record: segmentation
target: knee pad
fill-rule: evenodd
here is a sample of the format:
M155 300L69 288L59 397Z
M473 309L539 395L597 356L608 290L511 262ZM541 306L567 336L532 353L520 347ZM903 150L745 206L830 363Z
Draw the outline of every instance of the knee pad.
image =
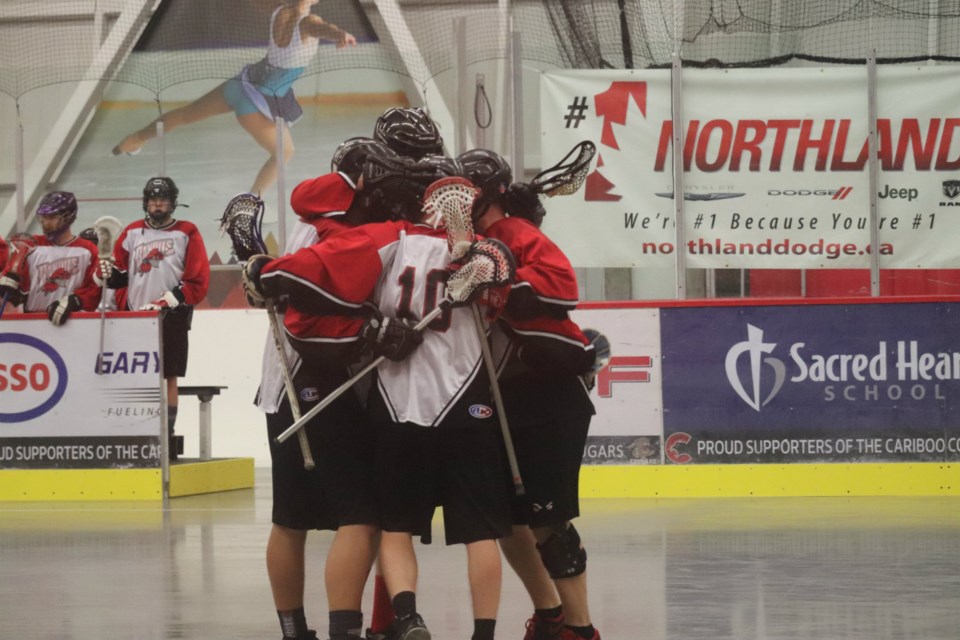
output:
M548 539L537 546L543 565L552 579L572 578L581 574L586 570L587 553L581 546L581 539L573 524L569 523L565 529L553 531Z

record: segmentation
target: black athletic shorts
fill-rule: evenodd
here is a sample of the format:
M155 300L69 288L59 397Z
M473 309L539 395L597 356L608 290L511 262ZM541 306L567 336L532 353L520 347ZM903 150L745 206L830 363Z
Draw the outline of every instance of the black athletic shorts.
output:
M381 423L377 449L375 482L381 518L381 527L387 531L418 533L431 521L436 505L443 507L446 544L465 544L481 540L496 539L509 535L511 528L509 471L503 455L500 431L496 424L465 427L424 427L409 423Z
M579 516L579 474L588 430L594 409L580 380L573 376L551 377L542 373L530 373L500 383L520 473L526 490L524 496L515 496L513 503L513 523L541 527L567 521Z
M292 437L280 444L275 439L294 422L289 403L285 397L276 414L266 414L267 427L272 465L272 487L273 497L272 522L283 527L300 530L320 529L333 530L338 527L333 512L323 497L320 469L305 471L303 458L297 437ZM315 460L320 453L312 432L307 433Z
M163 371L165 377L183 377L186 372L188 356L188 336L192 321L193 307L189 306L183 306L165 311L162 315L162 345Z

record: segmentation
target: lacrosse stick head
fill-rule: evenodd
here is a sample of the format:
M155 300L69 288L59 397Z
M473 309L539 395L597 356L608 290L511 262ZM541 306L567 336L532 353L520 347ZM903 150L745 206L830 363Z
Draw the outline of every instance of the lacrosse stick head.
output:
M450 176L435 181L426 189L423 199L424 222L438 228L442 223L447 233L448 245L454 260L460 260L476 240L472 218L473 205L480 192L468 179L457 176Z
M513 282L516 274L516 264L513 254L505 244L493 238L485 238L472 243L458 263L457 269L448 278L446 296L456 307L480 300L485 292L508 286Z
M93 227L97 237L98 256L101 258L106 258L112 255L113 247L123 228L123 226L119 219L113 216L102 216L95 221Z
M235 256L239 262L246 262L251 256L268 253L262 234L262 219L265 208L263 201L257 195L250 193L242 193L233 197L228 203L222 216L219 220L221 234L225 233L229 236Z
M596 146L590 141L582 141L573 147L560 162L541 172L529 184L536 193L551 196L560 195L564 196L571 195L579 190L583 184L589 171L591 162L596 154Z

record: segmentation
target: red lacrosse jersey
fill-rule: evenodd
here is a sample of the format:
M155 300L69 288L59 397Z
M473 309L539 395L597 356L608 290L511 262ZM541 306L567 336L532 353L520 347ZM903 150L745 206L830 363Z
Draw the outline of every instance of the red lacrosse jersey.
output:
M93 280L93 273L97 260L97 248L93 243L77 236L67 244L60 246L53 243L43 234L34 236L36 247L27 258L27 268L21 281L21 291L27 295L23 311L32 312L45 311L50 304L70 294L75 294L80 298L82 311L94 311L100 300L101 290Z
M556 245L532 223L519 217L507 217L497 221L487 228L484 235L504 242L511 249L517 264L517 274L502 319L525 347L527 364L535 366L540 358L543 367L556 371L561 362L572 372L581 373L589 369L594 360L594 350L578 325L569 318L568 313L578 304L578 288L574 271L568 259Z
M291 193L290 202L292 208L297 215L306 220L317 215L344 213L348 210L352 203L356 194L355 186L345 174L339 173L330 173L311 179L306 180L298 184Z
M203 240L196 226L189 221L175 220L161 229L151 228L144 219L128 225L121 233L115 245L114 254L117 269L128 276L125 294L118 296L118 303L123 299L128 309L134 310L159 299L168 291L180 286L185 304L195 305L202 301L207 293L210 275L209 261Z
M415 323L436 307L444 295L450 257L445 230L403 221L395 221L361 226L333 236L326 241L271 262L262 272L261 281L269 295L289 294L288 306L306 313L360 314L365 304L374 304L384 316L407 319ZM394 422L410 422L424 426L437 426L477 378L481 361L481 349L471 309L463 307L447 310L432 322L422 344L403 362L384 361L378 368L377 392Z
M3 273L5 269L9 254L9 249L7 244L0 235L0 273Z

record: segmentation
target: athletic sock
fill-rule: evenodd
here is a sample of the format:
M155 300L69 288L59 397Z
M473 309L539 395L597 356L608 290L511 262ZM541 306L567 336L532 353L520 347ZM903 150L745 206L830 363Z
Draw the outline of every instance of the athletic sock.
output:
M539 618L552 620L563 617L563 609L562 605L556 607L547 609L535 609L535 613Z
M308 632L308 628L305 618L304 608L302 607L288 611L277 611L283 636L286 639L305 638Z
M363 625L362 611L346 610L329 611L329 630L330 640L347 640L351 638L355 638L361 636Z
M177 405L168 405L167 409L168 417L168 427L169 435L172 436L174 435L174 429L177 417L178 407Z
M387 590L385 581L382 575L376 575L374 588L373 609L371 616L371 633L384 633L389 629L390 625L395 617L395 613Z
M474 619L474 632L471 640L494 640L494 634L496 622L496 619Z
M394 597L392 602L395 613L397 619L401 619L416 613L416 594L412 591L404 591L399 593Z
M593 624L581 627L569 625L564 625L569 629L574 632L577 636L586 640L590 640L594 637L595 633L595 629Z

